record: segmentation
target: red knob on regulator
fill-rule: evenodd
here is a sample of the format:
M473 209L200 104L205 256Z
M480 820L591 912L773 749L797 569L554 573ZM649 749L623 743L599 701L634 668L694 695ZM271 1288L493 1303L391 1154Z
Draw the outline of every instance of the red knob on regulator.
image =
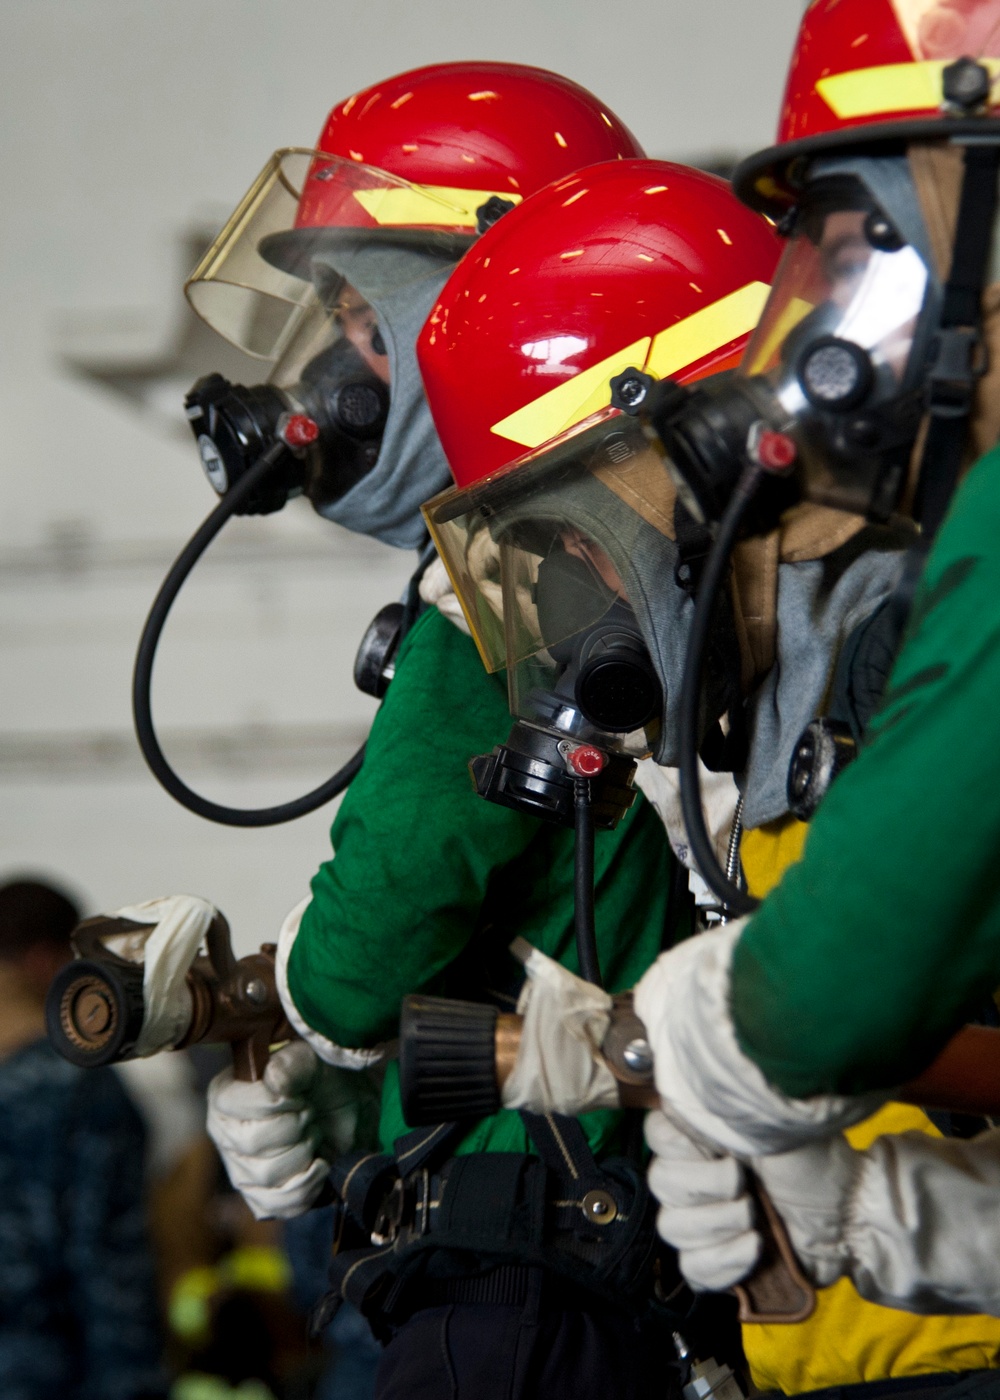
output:
M768 471L781 473L788 470L796 461L797 451L794 441L784 433L771 430L765 430L760 433L755 446L754 456L761 467Z
M315 442L319 435L319 427L315 420L304 414L293 414L288 416L281 430L281 437L288 446L294 448L304 448Z
M567 755L568 763L576 774L581 777L595 777L605 768L607 761L606 755L593 745L584 744L570 751Z

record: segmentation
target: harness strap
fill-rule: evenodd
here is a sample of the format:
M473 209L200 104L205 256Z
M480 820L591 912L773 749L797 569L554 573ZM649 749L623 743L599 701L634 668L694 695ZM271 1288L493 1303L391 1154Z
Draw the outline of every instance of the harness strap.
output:
M356 1221L370 1229L379 1204L389 1189L396 1174L395 1160L390 1154L354 1152L337 1159L331 1169L330 1179L337 1196Z
M603 1175L592 1153L581 1125L577 1119L558 1114L536 1114L520 1109L520 1115L530 1138L546 1166L571 1188L587 1190L587 1186L603 1180Z
M543 1235L546 1198L546 1173L531 1159L516 1153L490 1153L480 1155L470 1154L455 1158L449 1165L446 1181L441 1182L440 1203L436 1224L458 1246L466 1239L471 1247L481 1247L488 1241L539 1243Z
M944 517L960 473L976 383L985 368L981 334L981 300L991 246L1000 168L1000 145L969 145L965 150L963 179L951 267L945 288L939 331L935 338L927 382L929 423L922 456L914 509L928 546Z
M462 1125L455 1122L447 1122L412 1131L395 1141L393 1159L401 1176L428 1167L444 1159L462 1132Z

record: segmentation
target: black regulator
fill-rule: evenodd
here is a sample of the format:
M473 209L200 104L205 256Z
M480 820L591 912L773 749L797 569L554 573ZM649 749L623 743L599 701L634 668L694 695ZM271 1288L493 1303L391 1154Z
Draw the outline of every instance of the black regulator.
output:
M206 477L221 498L245 476L263 453L280 440L290 449L233 513L264 514L280 510L292 496L305 493L317 508L343 495L369 472L377 459L389 409L389 389L366 365L350 342L340 341L313 359L304 370L293 395L271 384L245 386L233 384L218 373L199 378L184 400L186 414L196 439Z
M575 830L575 923L580 975L599 985L601 981L594 916L594 827L613 829L635 802L633 747L629 736L651 734L660 720L663 699L660 684L631 606L599 582L586 562L562 549L554 549L541 561L533 591L540 637L561 639L546 642L544 666L522 663L510 669L511 707L517 716L505 744L471 760L470 769L478 794L507 807ZM591 621L596 589L598 620Z
M140 638L133 676L133 715L140 748L157 781L183 806L208 820L237 827L262 827L294 820L329 802L347 787L363 762L364 746L328 780L298 799L266 808L240 809L210 801L193 791L172 768L159 744L151 713L152 672L161 633L180 588L227 520L237 515L265 514L280 510L291 497L305 493L316 508L344 494L370 471L378 457L389 406L389 390L347 342L338 342L309 362L292 391L269 384L242 387L215 373L198 380L185 399L185 410L198 444L205 472L220 500L174 562L156 596ZM354 666L355 683L365 692L381 699L392 677L396 650L419 610L419 579L434 553L425 549L404 600L382 609L365 634Z

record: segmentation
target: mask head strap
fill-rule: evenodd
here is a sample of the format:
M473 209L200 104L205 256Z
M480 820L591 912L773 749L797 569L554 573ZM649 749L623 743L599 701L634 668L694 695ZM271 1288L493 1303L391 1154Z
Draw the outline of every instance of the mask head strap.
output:
M944 291L939 331L932 344L927 373L927 399L929 418L915 497L914 515L921 525L926 549L937 532L956 486L961 469L976 385L985 368L981 320L982 295L990 256L1000 170L1000 143L967 145L951 267Z

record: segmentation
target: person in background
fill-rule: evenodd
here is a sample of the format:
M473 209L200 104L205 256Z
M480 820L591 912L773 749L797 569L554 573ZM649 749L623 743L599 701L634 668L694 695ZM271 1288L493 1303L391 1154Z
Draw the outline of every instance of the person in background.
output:
M53 976L71 957L69 935L81 916L72 901L49 884L17 879L0 887L0 1394L7 1400L157 1400L166 1394L152 1259L146 1232L143 1192L144 1129L138 1114L112 1070L80 1070L59 1057L45 1039L44 997Z

